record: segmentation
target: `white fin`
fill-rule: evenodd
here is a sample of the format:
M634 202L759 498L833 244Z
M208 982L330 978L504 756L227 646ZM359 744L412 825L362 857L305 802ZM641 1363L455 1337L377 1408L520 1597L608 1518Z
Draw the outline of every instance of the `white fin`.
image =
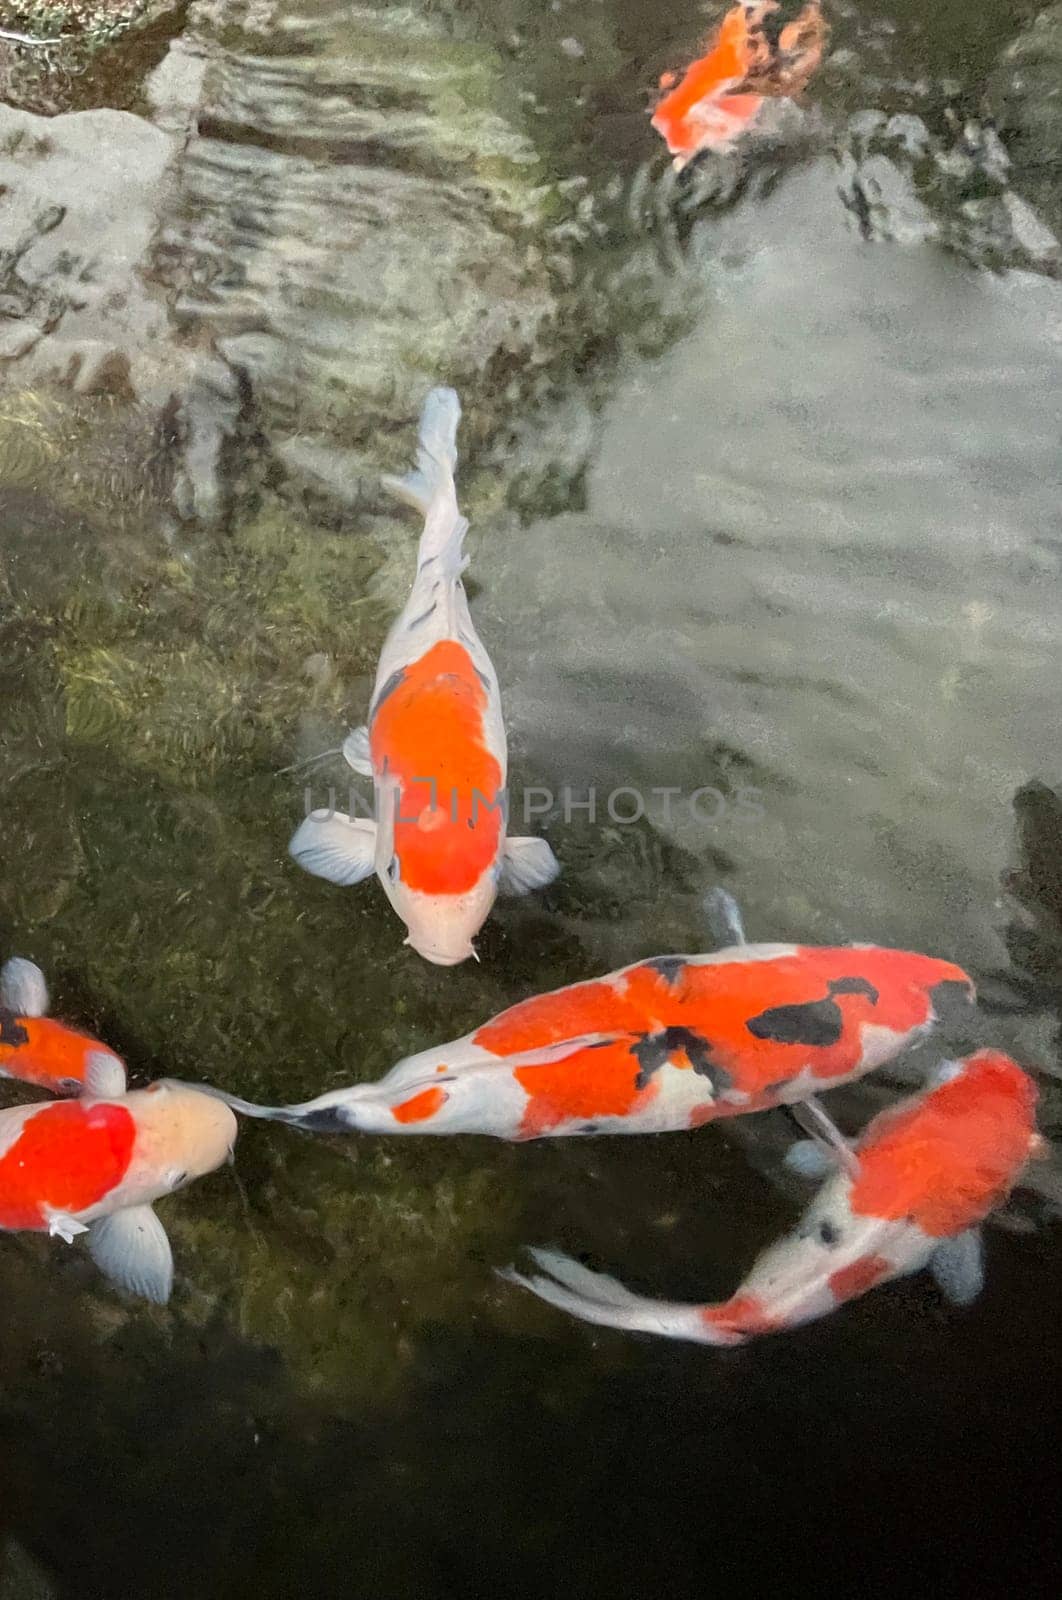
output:
M502 893L522 895L543 887L554 881L560 873L561 867L547 841L540 837L506 838L504 843L499 882L499 888Z
M118 1287L158 1304L164 1304L170 1299L173 1277L172 1253L165 1230L150 1206L141 1205L127 1208L102 1218L91 1226L88 1243L90 1254L101 1272Z
M44 1016L48 1013L49 997L46 979L39 966L25 958L11 957L0 969L0 1005L19 1016L32 1017Z
M697 1306L649 1299L634 1293L609 1276L593 1272L567 1257L551 1251L531 1250L530 1254L546 1275L524 1275L511 1268L499 1271L498 1275L506 1281L528 1290L550 1304L582 1320L602 1326L652 1333L662 1336L706 1343L721 1343L734 1341L714 1337Z
M944 1241L935 1251L929 1264L932 1274L945 1298L957 1306L968 1306L978 1297L984 1285L984 1262L981 1229L975 1228Z
M962 1062L954 1059L948 1059L939 1063L929 1076L928 1087L939 1087L953 1080L962 1074L964 1067Z
M837 1162L835 1152L826 1148L815 1138L806 1138L793 1144L786 1153L784 1160L785 1166L799 1177L816 1181L824 1178L836 1170Z
M859 1167L857 1155L845 1137L815 1098L810 1096L805 1101L792 1103L788 1108L796 1121L810 1137L831 1159L832 1163L840 1167L853 1177L858 1173Z
M372 875L375 867L376 823L367 819L353 818L341 812L311 813L297 829L289 844L289 853L306 871L333 883L346 886L355 884Z
M88 1231L86 1225L68 1213L57 1211L53 1211L48 1214L48 1233L50 1237L59 1237L69 1244L78 1235Z
M705 893L702 902L702 910L709 930L720 946L743 945L747 943L741 910L733 896L720 885Z
M460 403L456 391L440 386L429 393L423 407L420 421L416 471L403 478L384 478L385 486L424 515L425 523L418 551L418 567L439 560L438 575L456 578L463 569L462 544L468 525L459 512L454 481L457 461L456 436L461 413Z
M107 1051L99 1050L90 1053L84 1077L84 1095L96 1099L117 1099L125 1094L127 1085L125 1068L120 1058Z
M352 730L347 736L342 745L342 753L349 766L361 776L372 776L372 768L369 743L369 734L367 726L363 725Z

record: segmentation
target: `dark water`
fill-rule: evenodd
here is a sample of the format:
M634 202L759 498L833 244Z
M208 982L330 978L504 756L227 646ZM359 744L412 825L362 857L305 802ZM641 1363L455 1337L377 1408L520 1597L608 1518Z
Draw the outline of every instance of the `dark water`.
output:
M394 5L195 4L77 70L8 60L0 125L4 376L0 397L0 948L42 961L63 1014L105 1035L141 1078L177 1074L275 1102L367 1077L524 995L662 950L706 946L700 896L719 881L740 897L752 937L892 942L961 960L983 993L977 1022L833 1107L852 1129L945 1050L998 1041L1039 1073L1044 1131L1058 1131L1062 949L1060 386L1057 178L1062 132L1044 107L1062 25L1020 3L835 9L834 54L807 95L745 152L673 175L644 114L658 73L689 58L706 25L696 5L483 3ZM789 1128L771 1116L724 1133L502 1147L478 1140L316 1140L248 1125L235 1166L167 1204L179 1286L166 1312L120 1303L77 1252L10 1235L0 1251L0 1527L12 1542L0 1594L102 1598L806 1591L1058 1594L1059 1180L1051 1163L988 1232L988 1290L971 1311L951 1311L923 1278L897 1284L802 1332L721 1354L569 1324L493 1277L528 1242L554 1242L660 1295L706 1299L727 1293L800 1200L777 1172ZM497 908L474 971L418 965L376 886L340 892L297 873L284 854L304 785L291 768L362 719L380 643L409 583L417 529L379 495L378 474L406 463L422 393L437 380L458 386L474 614L504 684L517 811L531 788L566 872L546 896ZM630 825L608 816L610 794L678 790Z

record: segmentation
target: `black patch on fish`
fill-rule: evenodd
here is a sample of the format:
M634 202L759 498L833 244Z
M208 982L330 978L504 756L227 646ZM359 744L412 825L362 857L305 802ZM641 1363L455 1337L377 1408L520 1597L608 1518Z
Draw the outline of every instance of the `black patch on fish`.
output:
M677 956L665 956L646 961L645 966L659 974L669 986L673 986L680 974L685 970L686 962L684 958Z
M25 1045L29 1040L29 1034L25 1027L18 1021L16 1014L6 1007L0 1007L0 1045L16 1048Z
M659 1033L643 1036L631 1049L640 1064L635 1086L640 1089L647 1087L655 1072L667 1062L671 1054L681 1051L686 1055L694 1072L708 1080L714 1095L718 1096L728 1091L733 1085L733 1079L727 1070L712 1060L707 1041L700 1035L685 1027L671 1026Z
M594 1122L589 1122L582 1125L576 1130L578 1134L587 1135L595 1135L599 1130L599 1124Z
M843 1032L844 1019L840 1007L830 998L799 1004L792 1004L769 1008L749 1020L746 1025L748 1030L756 1038L782 1044L798 1044L823 1048L834 1045L840 1040Z
M821 1243L831 1248L840 1242L841 1231L830 1219L824 1219L818 1226L818 1238Z
M879 992L869 981L861 977L845 977L828 984L828 991L831 997L843 994L861 994L868 998L872 1005L877 1005L879 998Z
M935 1018L939 1021L946 1021L952 1018L964 1017L974 1000L973 984L959 980L949 979L932 986L929 991L929 997Z
M493 686L491 679L483 672L477 668L475 670L477 677L485 689L489 694L492 690Z
M411 621L409 625L410 628L415 628L419 626L429 619L436 609L436 603L434 599L427 609L416 618Z
M398 668L386 681L372 707L371 716L375 717L384 701L398 689L406 677L405 668Z
M275 1118L310 1132L323 1133L349 1133L350 1124L341 1106L302 1113L287 1113Z

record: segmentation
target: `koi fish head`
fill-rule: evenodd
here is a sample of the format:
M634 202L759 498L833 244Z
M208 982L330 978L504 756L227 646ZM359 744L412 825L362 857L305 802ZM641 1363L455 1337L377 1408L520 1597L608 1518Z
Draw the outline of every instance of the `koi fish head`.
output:
M172 1080L162 1080L126 1097L125 1103L134 1114L136 1126L136 1166L141 1185L156 1192L167 1192L217 1169L231 1156L237 1133L237 1121L230 1107L216 1097Z
M456 965L475 955L473 940L489 914L496 893L493 874L487 870L470 890L459 894L428 894L410 889L400 883L386 885L388 896L395 910L408 929L407 944L429 962L443 966Z

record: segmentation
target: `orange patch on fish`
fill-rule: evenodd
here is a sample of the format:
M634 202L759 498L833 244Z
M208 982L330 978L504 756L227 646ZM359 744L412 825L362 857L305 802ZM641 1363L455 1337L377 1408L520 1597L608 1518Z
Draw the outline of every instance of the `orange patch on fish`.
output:
M370 742L373 767L378 776L397 782L399 790L393 843L405 885L426 894L459 894L472 889L499 855L504 813L498 802L502 781L501 767L485 745L484 717L489 698L466 648L449 638L438 643L396 675L396 683L384 690L371 721Z
M874 1025L902 1035L930 1021L929 987L948 981L970 988L969 978L955 965L920 955L882 949L804 948L766 960L734 960L701 964L668 957L520 1003L477 1030L473 1042L501 1057L587 1035L605 1036L615 1045L615 1059L668 1029L680 1029L700 1040L719 1081L757 1102L755 1109L776 1104L788 1081L807 1068L824 1081L848 1077L863 1061L863 1025ZM718 1115L750 1108L720 1099ZM798 1033L805 1017L807 1037L785 1042L787 1028ZM631 1072L637 1074L637 1060L631 1055Z
M62 1102L44 1107L26 1121L19 1136L0 1159L0 1229L39 1229L47 1225L47 1209L76 1215L104 1198L123 1179L131 1160L136 1131L133 1118L125 1106L102 1103L87 1107L82 1102Z
M771 1332L779 1326L777 1319L773 1318L760 1298L752 1293L738 1293L729 1300L718 1305L705 1307L701 1312L702 1321L714 1332L733 1335L736 1343L743 1338Z
M860 1258L831 1274L828 1280L829 1287L837 1301L843 1302L863 1294L883 1280L892 1270L890 1263L880 1255L869 1255Z
M520 1127L520 1135L525 1138L539 1137L568 1121L592 1121L601 1117L624 1116L645 1106L658 1093L654 1083L641 1090L636 1085L640 1065L627 1044L607 1042L600 1046L582 1048L558 1061L517 1068L512 1075L529 1096Z
M437 1087L431 1087L392 1108L392 1114L397 1122L406 1125L428 1120L446 1103L448 1097L445 1091Z
M48 1017L19 1017L12 1020L18 1031L26 1036L24 1042L17 1044L0 1044L0 1069L13 1077L48 1088L56 1088L65 1080L83 1082L87 1057L91 1051L105 1048L100 1042L88 1035Z
M777 0L761 0L760 4L737 4L728 11L710 40L706 54L691 64L679 82L656 106L651 124L664 138L672 155L689 156L704 148L723 149L756 120L765 96L791 96L800 92L821 61L828 32L818 0L810 0L801 13L780 31L776 44L769 39L764 23L778 8Z
M1029 1156L1035 1136L1036 1085L1022 1069L1000 1052L985 1049L970 1058L961 1075L935 1088L911 1109L884 1113L873 1121L859 1150L859 1170L849 1195L855 1213L891 1220L908 1217L931 1237L950 1237L981 1221L1008 1193Z

